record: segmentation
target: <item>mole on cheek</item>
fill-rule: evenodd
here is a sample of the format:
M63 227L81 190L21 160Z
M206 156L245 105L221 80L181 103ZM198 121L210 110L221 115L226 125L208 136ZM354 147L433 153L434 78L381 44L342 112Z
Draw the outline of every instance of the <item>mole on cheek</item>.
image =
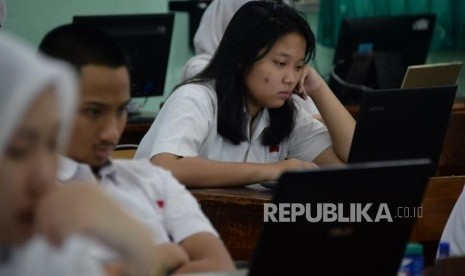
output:
M265 77L264 79L265 83L269 83L270 81L268 77Z

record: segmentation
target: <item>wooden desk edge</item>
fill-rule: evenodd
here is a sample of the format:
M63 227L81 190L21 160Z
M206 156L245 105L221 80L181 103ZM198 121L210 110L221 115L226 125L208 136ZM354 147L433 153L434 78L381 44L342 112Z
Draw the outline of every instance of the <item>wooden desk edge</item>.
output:
M262 190L257 190L245 187L240 187L238 188L220 188L194 189L190 189L190 191L199 201L203 200L207 200L237 203L240 202L248 202L256 204L261 204L271 202L272 198L272 191Z

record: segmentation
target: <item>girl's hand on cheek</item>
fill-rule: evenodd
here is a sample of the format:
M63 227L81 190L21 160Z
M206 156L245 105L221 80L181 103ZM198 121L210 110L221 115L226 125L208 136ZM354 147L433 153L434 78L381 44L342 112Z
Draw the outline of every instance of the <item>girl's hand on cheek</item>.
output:
M312 92L313 93L321 87L324 82L324 81L320 75L312 68L306 65L303 69L302 75L296 87L295 92L298 95L303 99L306 100L308 96L312 96Z

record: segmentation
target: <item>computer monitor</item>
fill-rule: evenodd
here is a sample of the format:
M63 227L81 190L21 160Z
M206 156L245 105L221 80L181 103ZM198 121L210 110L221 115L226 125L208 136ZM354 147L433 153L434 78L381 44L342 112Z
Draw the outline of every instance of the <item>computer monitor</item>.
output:
M374 89L381 88L399 88L408 65L424 64L428 54L432 36L437 17L433 14L414 15L381 17L345 18L341 24L338 42L334 57L333 64L347 67L339 68L339 72L343 72L346 81L351 82L350 78L358 74L363 74L362 70L366 70L364 77L354 77L359 80L363 79L360 84L366 85ZM372 64L363 64L368 61ZM367 60L367 56L372 57Z
M164 89L173 30L174 14L170 13L164 13L162 14L120 15L77 16L73 16L73 24L82 24L94 26L104 31L108 34L118 43L128 59L128 64L131 80L131 97L163 96Z
M429 176L434 176L440 159L442 148L447 130L456 93L457 86L445 86L443 87L435 87L404 89L382 89L363 93L359 112L348 159L349 163L395 160L425 158L431 160L432 164Z

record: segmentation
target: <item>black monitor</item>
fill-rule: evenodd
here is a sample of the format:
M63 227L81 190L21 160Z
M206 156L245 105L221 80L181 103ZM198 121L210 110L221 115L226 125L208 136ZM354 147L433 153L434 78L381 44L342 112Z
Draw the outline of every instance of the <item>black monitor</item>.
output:
M456 93L457 86L443 86L438 87L403 89L382 89L363 93L359 112L348 159L348 163L425 158L431 160L432 164L429 176L434 176L440 159L442 148L446 134Z
M164 89L173 30L174 14L170 13L164 13L162 14L120 15L73 16L73 24L82 24L89 25L100 28L107 33L118 43L128 59L128 64L131 80L131 97L163 96Z
M335 53L333 64L340 67L335 69L343 79L351 83L363 85L374 89L381 88L399 88L408 65L424 64L428 54L432 36L437 18L434 14L421 14L416 15L377 17L353 18L346 18L342 21L339 33L339 38Z

